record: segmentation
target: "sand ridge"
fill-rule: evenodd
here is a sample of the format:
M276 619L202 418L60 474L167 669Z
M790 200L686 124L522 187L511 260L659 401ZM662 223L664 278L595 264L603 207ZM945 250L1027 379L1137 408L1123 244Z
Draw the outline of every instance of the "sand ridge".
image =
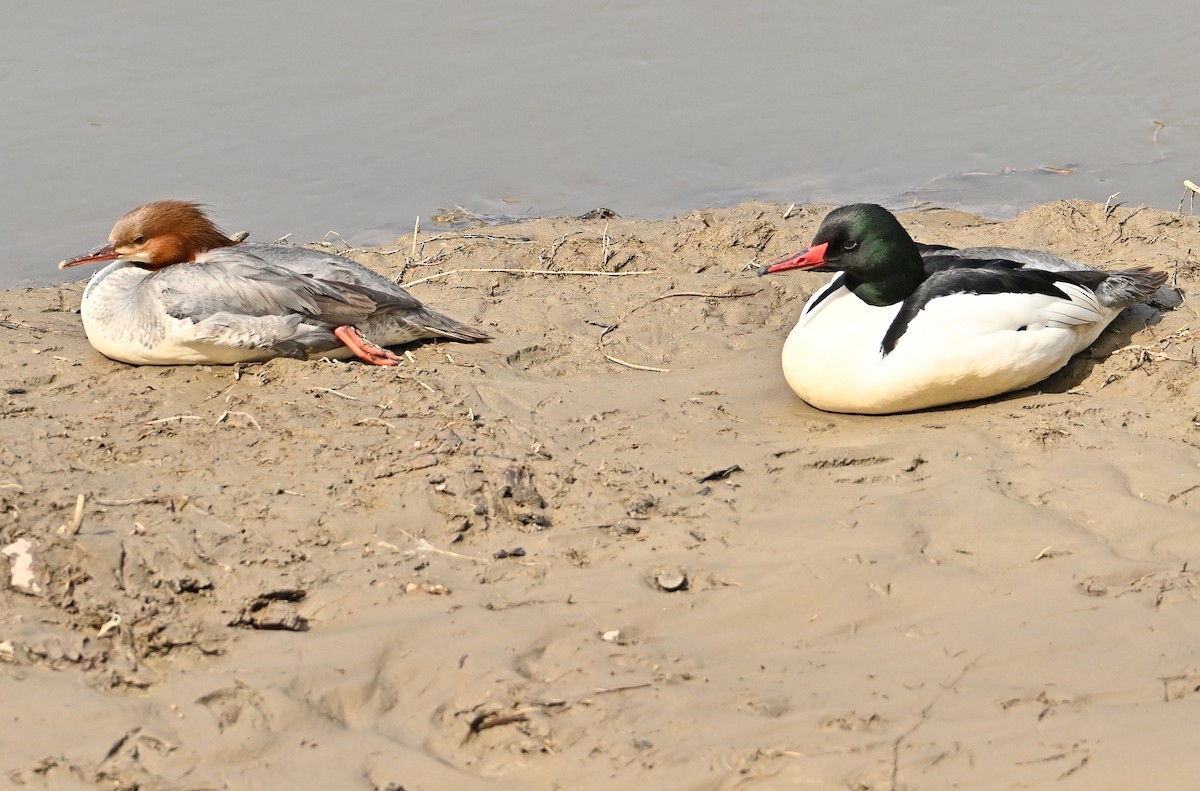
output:
M1178 784L1190 760L1190 710L1200 678L1194 634L1200 548L1200 404L1194 354L1200 220L1154 210L1071 201L1040 205L1005 223L934 208L900 215L917 239L936 244L1030 246L1103 267L1151 266L1168 270L1189 302L1170 312L1133 308L1062 372L1033 389L976 404L893 417L831 416L801 404L784 384L777 356L806 296L828 276L800 273L757 279L754 268L805 246L828 207L746 204L654 222L599 215L427 233L349 256L408 284L420 300L496 336L488 345L428 343L411 348L400 368L289 360L242 366L130 367L90 350L76 315L82 284L0 292L0 526L0 576L0 788L242 789L289 788L664 788L1111 788ZM490 269L604 273L543 275Z

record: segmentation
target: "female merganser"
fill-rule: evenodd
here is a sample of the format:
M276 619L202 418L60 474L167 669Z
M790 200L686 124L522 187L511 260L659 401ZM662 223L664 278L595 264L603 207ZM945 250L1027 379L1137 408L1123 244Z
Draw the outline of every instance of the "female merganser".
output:
M437 337L469 342L486 340L490 336L429 309L390 280L347 258L298 246L252 243L225 236L195 203L160 200L132 210L115 224L107 244L58 264L62 268L102 261L114 261L91 278L82 296L81 315L87 338L98 351L113 359L134 364L232 363L282 358L357 357L375 365L396 365L400 358L382 347Z
M1164 284L1167 274L1144 268L1107 272L1041 252L1003 248L957 249L917 245L890 211L873 204L853 204L828 213L808 250L759 270L759 275L793 269L839 272L830 283L812 295L784 345L782 360L785 377L797 396L824 411L866 414L898 413L989 397L1030 386L1063 367L1071 356L1089 346L1124 307L1147 300Z

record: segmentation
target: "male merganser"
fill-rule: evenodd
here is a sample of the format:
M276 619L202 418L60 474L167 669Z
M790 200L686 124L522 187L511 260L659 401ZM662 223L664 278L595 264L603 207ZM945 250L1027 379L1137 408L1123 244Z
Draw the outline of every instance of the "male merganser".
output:
M828 213L808 250L758 270L760 275L794 269L840 273L810 297L783 348L782 364L789 386L806 402L824 411L867 414L896 413L985 398L1033 385L1063 367L1071 356L1089 346L1124 307L1148 300L1166 281L1167 274L1144 268L1107 272L1041 252L994 247L962 249L917 245L890 211L874 204L853 204Z
M106 243L83 255L60 262L59 269L101 261L114 261L93 276L82 294L81 316L87 337L96 350L113 359L134 364L236 363L281 357L308 358L356 356L375 365L396 365L400 358L382 347L437 337L469 342L487 340L489 335L429 309L390 280L344 257L296 246L245 242L225 236L196 203L160 200L132 210L116 223Z

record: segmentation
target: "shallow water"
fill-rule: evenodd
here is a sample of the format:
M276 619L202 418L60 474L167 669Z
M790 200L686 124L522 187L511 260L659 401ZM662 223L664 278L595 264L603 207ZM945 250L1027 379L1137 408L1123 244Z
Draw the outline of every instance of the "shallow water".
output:
M89 274L54 270L56 261L102 242L115 219L133 206L166 196L209 204L228 232L250 228L256 240L314 241L332 230L353 243L384 243L456 205L486 216L554 215L607 206L626 216L657 217L754 198L783 202L877 200L898 208L923 200L1004 217L1038 201L1075 197L1177 208L1186 178L1200 180L1200 110L1194 100L1195 3L1170 0L1135 7L1073 0L1027 8L978 2L812 3L765 0L736 9L669 0L572 4L527 0L498 4L268 2L256 3L157 4L140 0L115 4L15 4L0 29L0 166L7 247L0 261L0 286L57 282Z

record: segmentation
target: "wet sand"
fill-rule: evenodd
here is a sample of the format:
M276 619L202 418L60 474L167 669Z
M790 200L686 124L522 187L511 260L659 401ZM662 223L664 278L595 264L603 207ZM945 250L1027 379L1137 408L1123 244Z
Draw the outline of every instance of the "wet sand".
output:
M289 360L234 367L133 367L106 360L88 346L77 313L82 283L0 294L0 626L0 789L315 789L742 788L971 789L1181 787L1198 768L1191 744L1200 657L1194 637L1200 587L1200 402L1194 356L1200 222L1191 216L1074 201L1040 205L1003 224L941 209L900 215L920 242L1036 247L1099 266L1165 268L1191 302L1167 313L1135 307L1062 372L1033 389L961 407L888 417L826 415L795 399L781 377L778 352L807 295L828 276L799 273L757 279L754 267L805 246L827 208L749 204L662 221L562 218L428 234L350 256L407 283L423 302L495 335L488 345L429 343L411 348L401 368ZM45 250L48 266L73 250Z

